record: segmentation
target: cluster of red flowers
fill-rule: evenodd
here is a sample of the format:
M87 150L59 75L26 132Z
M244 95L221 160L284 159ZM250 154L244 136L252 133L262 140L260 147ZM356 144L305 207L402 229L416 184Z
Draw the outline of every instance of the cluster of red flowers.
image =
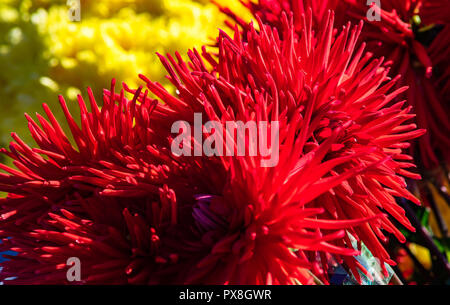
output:
M352 247L351 237L368 247L386 273L385 264L394 264L383 245L389 232L402 242L404 237L387 216L391 216L408 229L413 229L394 197L402 197L420 203L406 188L405 178L420 179L419 175L408 170L414 167L411 156L405 153L410 141L425 133L412 122L411 107L399 98L407 91L399 75L390 79L389 63L365 51L366 45L359 40L363 28L362 22L335 26L335 15L327 6L299 1L261 1L260 6L252 4L259 28L241 23L245 31L236 28L233 39L221 31L217 40L218 54L190 51L188 63L178 54L160 58L177 93L172 95L160 85L141 75L148 89L133 90L125 86L117 94L114 80L110 90L103 93L103 104L100 109L89 90L90 112L81 96L78 100L81 114L81 125L76 124L61 96L60 101L71 131L68 137L45 104L44 109L48 120L38 114L39 124L27 115L29 129L39 148L30 147L14 134L9 149L0 151L14 160L15 169L0 164L0 190L9 194L0 201L0 249L18 252L1 264L0 279L7 283L66 284L67 258L78 257L82 264L82 284L297 284L311 284L317 278L326 283L331 262L340 262L359 280L361 272L370 275L354 256L360 252ZM193 125L194 113L202 113L204 118L224 123L228 121L279 121L279 163L273 167L260 167L260 156L174 156L170 149L175 135L170 132L173 122L183 120ZM430 5L427 10L434 15L435 9ZM246 142L255 140L246 135Z
M443 161L450 162L450 103L450 51L448 47L450 30L450 7L446 0L393 0L373 1L374 10L379 14L380 18L375 19L367 18L369 7L366 0L326 0L322 1L306 0L260 0L255 2L250 0L240 0L255 16L259 16L263 22L279 28L281 15L285 12L292 12L294 19L295 29L300 36L302 31L301 16L306 13L308 7L312 7L313 27L320 25L328 9L336 11L336 18L338 26L345 26L349 21L356 22L360 20L365 20L364 28L361 34L359 44L365 44L367 50L379 58L386 58L385 65L391 67L391 75L401 75L396 86L408 86L409 90L398 96L407 100L408 104L414 107L414 111L417 115L418 126L427 130L427 134L415 141L412 154L418 153L423 166L427 169L433 169L439 166ZM231 11L221 6L222 11L226 13L236 21L244 30L248 29L248 25ZM376 6L376 2L380 3L380 7Z

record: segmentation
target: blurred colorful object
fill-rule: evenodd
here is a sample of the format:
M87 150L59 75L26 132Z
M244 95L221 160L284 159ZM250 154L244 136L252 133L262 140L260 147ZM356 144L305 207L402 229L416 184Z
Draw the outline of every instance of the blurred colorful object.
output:
M219 27L226 17L218 15L218 9L207 1L183 0L91 0L81 1L81 22L69 21L66 0L1 0L0 5L0 88L0 105L2 112L2 119L0 123L0 146L4 146L9 142L10 132L14 130L27 139L24 111L31 114L41 110L41 103L45 102L51 105L57 105L56 93L62 93L70 99L69 108L77 114L76 96L89 85L100 99L102 88L106 87L112 77L135 87L138 73L143 73L164 84L167 83L155 52L164 54L178 50L183 54L191 47L200 47L217 36ZM239 10L239 3L227 0L223 3L234 2L233 7ZM55 116L62 119L62 112L56 111Z

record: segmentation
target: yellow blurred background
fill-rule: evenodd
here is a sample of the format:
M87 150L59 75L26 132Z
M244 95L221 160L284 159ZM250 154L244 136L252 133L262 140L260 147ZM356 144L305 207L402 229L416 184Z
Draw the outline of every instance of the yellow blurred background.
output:
M224 28L225 16L208 0L81 0L80 13L81 20L78 22L69 20L69 8L67 0L1 0L0 5L0 105L1 112L0 131L0 146L4 148L10 141L10 133L14 131L27 141L31 141L23 113L27 111L33 118L35 112L42 112L41 104L44 102L50 105L56 116L64 121L57 100L57 94L63 94L71 107L72 112L77 116L76 96L80 93L85 96L87 85L92 88L97 98L101 98L102 88L108 88L112 78L116 78L119 83L125 82L132 88L137 86L139 82L138 74L142 73L161 83L166 84L165 71L154 52L164 54L179 51L183 56L191 48L213 43L213 38L217 36L219 27ZM237 0L221 0L225 4L247 15Z

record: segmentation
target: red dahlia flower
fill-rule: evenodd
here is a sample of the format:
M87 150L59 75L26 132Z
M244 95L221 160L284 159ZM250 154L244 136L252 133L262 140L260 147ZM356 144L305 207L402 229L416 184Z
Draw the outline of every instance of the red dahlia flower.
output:
M17 169L1 166L7 173L0 175L0 190L9 194L0 201L0 233L3 238L2 249L19 252L1 265L0 279L15 277L5 283L66 283L67 258L78 257L82 264L82 283L93 284L131 283L278 284L313 283L314 275L326 283L329 261L338 260L359 279L358 270L367 273L354 257L359 251L352 246L348 234L366 245L385 269L384 263L394 264L381 242L386 240L384 231L394 234L402 242L405 238L384 214L390 214L408 228L412 228L394 198L403 197L419 203L406 189L404 177L420 178L406 169L414 166L402 151L410 145L406 142L424 133L408 120L414 117L404 102L391 103L405 88L391 90L398 79L390 80L382 59L372 59L362 48L354 49L362 26L347 26L337 33L333 27L333 15L329 13L317 32L311 31L312 17L303 17L302 34L294 34L293 23L283 14L280 30L261 24L259 34L250 26L245 43L237 32L234 40L222 32L218 40L219 50L218 61L204 50L202 56L195 50L189 53L191 61L187 65L177 53L177 62L170 56L161 59L179 95L173 96L161 86L142 76L151 92L165 103L156 103L139 90L124 88L134 94L133 100L127 100L124 93L105 92L103 105L100 110L89 91L90 112L80 96L81 127L77 125L60 98L76 147L70 141L45 105L44 109L49 119L38 116L41 127L28 116L30 131L40 148L31 148L15 135L9 150L1 151L12 158ZM170 133L172 123L181 119L192 124L195 112L200 112L206 118L224 123L228 121L279 121L279 163L273 167L260 167L261 156L224 157L218 156L175 156L169 151L175 135ZM278 148L267 142L269 150ZM246 134L246 142L255 141Z
M282 18L283 13L292 13L294 16L294 30L300 33L302 30L302 19L297 17L307 14L308 9L311 9L312 13L311 18L313 19L312 26L314 29L321 24L326 17L330 9L335 11L337 20L334 21L340 25L344 25L347 18L345 18L344 9L345 4L339 0L325 0L321 1L309 0L260 0L256 1L250 0L237 0L255 16L261 19L263 23L267 24L280 29L282 25ZM231 17L233 21L237 23L242 29L247 30L251 28L249 24L227 7L220 4L220 2L215 0L211 0L214 4L218 6L221 11ZM227 25L234 29L234 24L226 20Z
M320 24L327 9L335 10L338 24L345 25L348 20L363 20L368 23L362 32L360 43L366 42L368 51L373 52L376 57L383 57L387 59L386 64L392 66L392 75L402 75L396 86L410 86L409 91L399 96L406 99L418 115L418 126L427 130L427 134L414 145L419 153L424 166L428 169L436 168L442 160L449 162L450 138L450 116L449 94L450 82L448 64L448 29L444 30L438 34L443 25L450 23L448 1L442 0L381 0L379 11L381 20L368 21L367 14L369 7L366 0L320 1L298 0L260 0L255 2L248 0L241 0L243 4L249 8L252 13L271 25L280 28L281 13L293 13L296 32L302 33L301 19L306 7L312 6L312 13L314 21L313 28ZM221 9L228 14L245 29L247 28L240 19L226 8ZM433 45L427 47L431 40Z
M379 241L386 240L382 230L393 233L403 242L404 237L387 218L376 216L383 212L389 213L410 229L412 229L401 208L396 204L394 196L405 197L418 203L417 199L408 193L403 176L415 179L420 177L405 170L415 165L408 162L411 158L401 152L410 145L406 141L424 133L413 124L403 124L415 116L408 114L410 107L403 109L404 101L389 105L405 88L391 90L398 78L392 80L387 77L389 70L383 67L383 59L370 60L371 54L364 54L364 47L354 50L362 25L354 28L347 26L338 34L333 27L333 15L328 14L316 35L311 29L312 18L304 16L301 36L294 33L292 23L283 15L281 29L273 29L260 23L261 32L257 33L251 25L244 42L237 32L233 40L222 32L219 38L219 62L204 51L203 56L213 68L211 72L196 51L190 53L191 61L188 66L178 55L178 63L170 56L161 59L180 95L175 98L158 85L142 76L150 90L166 103L157 105L156 111L173 122L178 112L188 114L182 118L191 123L194 111L203 111L209 119L222 121L235 120L245 121L270 119L280 121L280 162L275 168L260 168L256 158L221 158L226 177L206 198L215 211L208 211L202 196L204 221L213 225L203 226L199 233L205 239L214 236L209 253L201 262L202 273L197 273L198 264L191 271L193 282L261 283L270 282L279 283L308 282L301 270L308 267L325 282L329 254L334 254L350 268L357 277L358 264L343 247L352 248L348 238L338 231L327 237L324 232L345 228L360 241L364 242L384 266L384 262L393 263ZM323 247L316 241L308 247L307 236L314 231L327 240L327 246ZM307 223L301 215L306 208L314 208L321 212L307 217ZM277 263L271 262L269 255L262 260L257 253L270 253ZM288 248L298 249L294 256L303 260L290 260L291 253ZM216 219L233 219L224 224ZM223 205L232 208L223 210ZM310 227L304 225L311 221Z
M377 56L385 56L392 64L393 72L403 75L399 83L411 87L406 94L407 100L414 108L416 114L419 127L427 129L427 134L417 142L416 147L420 153L420 158L426 168L431 169L439 166L441 160L450 162L450 156L447 152L450 148L450 110L449 99L445 97L440 89L439 78L445 77L447 67L438 65L442 62L437 53L448 52L446 42L448 38L445 32L441 35L435 35L439 30L434 23L443 24L440 18L432 20L431 7L440 6L444 11L448 9L448 3L444 1L423 1L419 0L401 1L381 1L381 22L374 21L370 22L363 34L362 39L368 42L368 48ZM352 1L356 3L354 17L364 18L367 9L361 1ZM433 46L427 49L427 45L431 39ZM443 84L444 89L450 84Z
M0 233L3 238L2 249L8 249L19 253L3 264L0 279L14 278L4 283L21 284L59 284L67 282L66 275L67 270L66 261L71 257L78 257L82 263L82 283L99 284L162 282L167 276L160 277L163 269L166 274L178 258L176 253L166 248L160 239L176 225L178 212L174 192L166 186L170 179L168 173L176 170L176 165L164 145L167 139L150 128L150 116L157 102L146 99L143 103L136 103L138 95L131 101L124 98L123 94L116 98L105 92L103 108L99 109L90 90L89 97L92 111L88 111L81 95L78 100L81 114L81 126L77 125L67 109L64 99L60 96L60 102L66 116L76 147L72 145L45 103L44 108L49 121L37 114L41 127L27 115L30 131L39 148L31 148L14 133L9 152L3 148L2 152L12 158L17 170L0 165L7 173L0 174L0 189L8 193L7 198L0 199ZM173 183L183 183L183 176L178 176ZM189 191L178 194L182 198Z

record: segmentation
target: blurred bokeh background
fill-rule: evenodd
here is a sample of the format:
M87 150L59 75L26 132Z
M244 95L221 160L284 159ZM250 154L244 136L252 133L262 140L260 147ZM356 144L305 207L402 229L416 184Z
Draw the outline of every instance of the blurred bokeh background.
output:
M225 19L215 6L207 0L81 0L80 22L69 20L69 7L66 0L0 0L0 105L2 112L0 124L0 146L5 146L10 140L10 132L14 131L27 141L31 139L28 135L24 111L32 115L37 111L41 111L41 103L46 102L55 112L56 116L62 116L57 100L57 94L63 94L71 105L75 106L77 94L86 94L86 87L90 85L97 98L101 98L102 88L108 88L112 78L116 78L118 82L125 82L132 88L139 84L138 74L142 73L163 84L167 83L156 52L163 54L179 51L183 56L192 47L200 48L204 44L212 43ZM227 0L231 6L240 9L238 1ZM77 107L72 107L76 116Z

